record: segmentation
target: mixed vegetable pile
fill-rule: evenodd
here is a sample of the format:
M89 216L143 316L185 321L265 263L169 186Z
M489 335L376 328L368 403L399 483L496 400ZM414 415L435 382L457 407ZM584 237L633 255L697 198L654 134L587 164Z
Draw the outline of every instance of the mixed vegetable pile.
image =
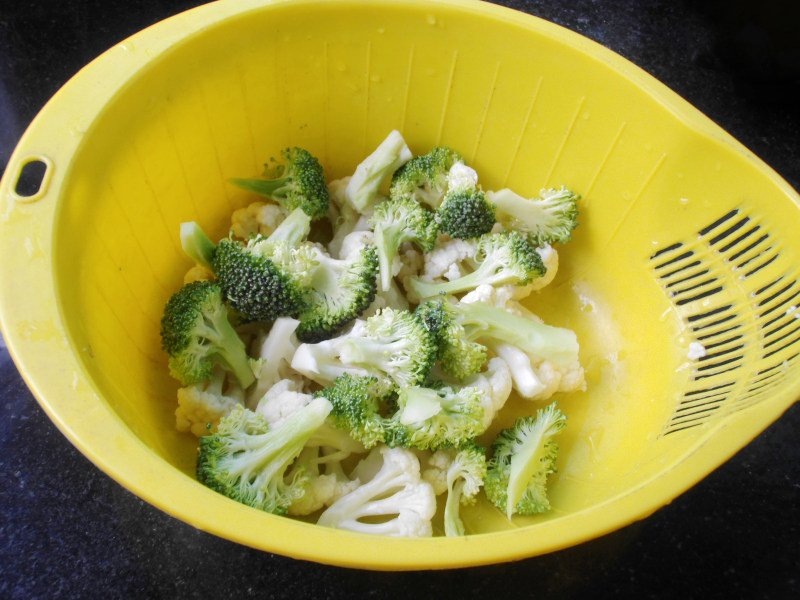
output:
M541 190L539 197L526 198L508 189L484 192L474 171L455 150L442 146L414 157L400 133L394 130L347 178L327 182L320 162L304 148L290 148L268 164L262 177L231 180L240 187L264 197L233 213L229 236L214 243L196 223L181 224L181 247L196 264L165 307L161 334L171 373L180 383L175 425L198 436L197 477L203 484L235 500L270 513L303 516L323 526L393 536L433 536L432 520L441 496L444 536L465 535L459 507L475 502L480 492L509 518L548 511L547 478L555 469L556 437L567 418L550 398L554 393L582 389L585 385L574 332L545 324L519 302L552 281L559 263L553 244L568 242L577 223L577 195L566 188ZM513 392L538 404L483 448L478 442Z

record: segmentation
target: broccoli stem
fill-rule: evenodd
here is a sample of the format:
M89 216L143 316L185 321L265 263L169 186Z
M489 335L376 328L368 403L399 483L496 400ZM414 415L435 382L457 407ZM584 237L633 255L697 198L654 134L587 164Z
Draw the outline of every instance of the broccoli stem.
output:
M210 271L214 271L211 265L216 246L208 237L199 225L195 222L186 222L180 224L180 239L182 248L189 258Z
M282 178L270 179L246 178L231 178L230 182L247 191L266 197L272 197L274 193L284 186L286 182L286 177L280 177Z
M517 505L526 491L528 484L535 473L542 469L542 459L546 454L546 439L547 429L540 426L531 435L527 436L522 445L518 447L512 458L509 473L509 478L507 488L507 501L506 510L508 518L510 519Z
M399 237L402 230L402 224L377 227L374 232L374 241L375 245L379 250L378 254L381 290L386 292L390 289L392 277L392 263L399 247Z
M442 409L441 399L435 390L428 388L417 386L412 386L402 391L404 398L404 402L399 421L402 425L409 425L427 420L438 414Z
M250 366L247 355L243 350L242 341L236 331L224 315L219 315L219 318L205 320L203 325L198 330L198 335L209 340L219 348L211 353L219 358L235 376L243 388L247 388L255 381L255 377Z
M462 490L466 482L463 478L459 478L449 486L444 511L444 520L445 536L450 537L461 536L465 535L465 527L459 515Z
M547 325L480 302L459 304L457 310L462 316L461 321L472 340L489 337L517 347L529 354L550 361L559 366L565 366L574 362L578 355L579 345L574 332L568 329Z
M296 208L287 216L269 236L266 241L270 243L281 241L285 241L292 245L296 245L303 241L308 235L310 231L311 217L301 208Z
M482 284L499 285L506 283L515 283L518 278L509 274L508 270L503 268L503 264L488 258L480 264L476 270L455 280L441 283L426 282L414 277L409 282L414 293L422 300L434 297L441 294L455 294L474 289Z
M389 372L392 360L396 354L405 351L408 341L401 339L391 341L383 340L375 340L367 338L346 338L341 341L340 355L343 362L353 364L357 366L370 365L376 365Z

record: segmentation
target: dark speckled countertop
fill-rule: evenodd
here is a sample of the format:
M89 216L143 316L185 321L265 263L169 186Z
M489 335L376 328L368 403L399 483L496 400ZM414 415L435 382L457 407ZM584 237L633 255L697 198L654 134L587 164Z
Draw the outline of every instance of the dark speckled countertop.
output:
M782 418L710 476L651 517L592 542L541 557L508 564L444 572L372 573L317 565L260 552L208 535L168 516L135 497L94 467L55 429L26 388L4 346L0 345L0 598L310 598L393 597L610 599L615 598L674 598L779 599L800 597L800 440L800 406L791 407ZM646 70L699 108L770 165L794 187L800 189L800 6L795 0L748 2L737 0L544 0L497 2L561 24L607 46ZM0 1L0 164L3 168L24 130L49 97L79 69L109 47L148 25L200 3L190 0L87 0L22 2Z

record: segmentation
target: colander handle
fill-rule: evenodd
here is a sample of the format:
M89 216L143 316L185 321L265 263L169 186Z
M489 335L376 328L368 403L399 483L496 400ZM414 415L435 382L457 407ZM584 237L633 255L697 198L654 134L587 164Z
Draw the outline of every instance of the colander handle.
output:
M36 202L45 196L49 187L54 169L54 164L49 158L43 155L38 154L27 156L9 164L9 170L10 178L7 192L8 196L16 202L29 203Z

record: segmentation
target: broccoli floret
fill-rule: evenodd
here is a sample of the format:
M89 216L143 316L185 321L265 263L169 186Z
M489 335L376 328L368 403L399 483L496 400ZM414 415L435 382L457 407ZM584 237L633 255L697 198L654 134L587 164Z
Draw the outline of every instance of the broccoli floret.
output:
M228 310L223 301L221 289L216 283L205 281L197 281L185 285L169 299L165 307L161 323L162 348L169 354L169 372L185 386L212 380L214 365L219 365L232 372L244 389L254 382L255 378L250 367L247 352L243 342L229 321Z
M575 333L569 329L551 326L523 316L516 315L504 309L487 305L482 302L443 302L442 309L448 313L455 323L463 327L466 339L470 341L475 341L490 347L497 344L509 344L518 348L527 354L549 361L557 365L570 365L578 359L579 345Z
M372 207L380 187L392 174L396 170L412 158L412 154L401 134L396 130L391 132L383 142L366 158L358 165L354 173L348 182L345 191L345 199L348 204L359 213L363 213Z
M341 362L363 368L374 373L380 373L392 380L399 389L422 383L427 377L435 361L436 349L433 337L425 326L420 317L409 311L385 308L367 320L363 336L343 336L337 347Z
M382 291L389 291L392 277L392 263L401 245L405 242L411 242L424 252L430 252L434 247L437 237L437 226L432 212L426 209L416 201L406 196L400 196L382 202L376 205L371 221L374 231L374 238L379 258Z
M375 246L364 246L355 259L338 260L332 258L315 246L315 265L311 274L305 306L298 314L299 325L296 334L299 340L303 342L312 343L328 339L348 323L355 319L370 306L377 293L378 260Z
M407 310L384 308L365 321L357 319L349 331L336 337L313 344L300 344L293 358L292 367L301 374L324 386L331 385L336 378L345 373L374 376L389 388L421 384L426 378L435 361L436 349L433 338L419 317Z
M471 441L461 446L457 451L447 471L446 475L448 488L444 511L444 523L445 535L449 537L465 535L465 528L460 516L460 506L465 505L470 505L476 502L478 492L483 485L487 472L486 449Z
M485 431L484 420L484 391L475 387L458 387L435 382L430 387L412 386L401 389L395 402L396 408L389 422L390 435L387 443L391 446L401 446L411 448L436 450L442 448L459 446Z
M267 258L253 251L252 241L245 246L229 237L220 241L214 256L213 269L227 300L231 306L248 320L257 321L272 321L281 316L292 316L298 313L305 304L305 289L289 274L284 271Z
M201 483L230 498L247 505L274 514L285 514L291 504L303 496L305 492L306 480L302 473L297 473L287 481L284 476L290 465L300 453L309 439L324 422L331 409L331 404L324 399L317 398L293 415L279 428L271 430L266 420L256 413L241 407L234 410L220 421L216 433L200 438L197 465L197 478Z
M310 218L300 209L295 209L269 237L255 236L245 244L231 238L225 238L218 243L212 259L212 267L225 298L231 306L245 318L252 321L272 321L281 316L294 316L306 305L306 292L312 265L312 256L305 246L298 244L309 230Z
M231 182L248 191L271 198L290 211L300 208L313 219L319 219L327 214L329 203L329 194L322 167L318 160L305 149L295 147L286 149L281 152L285 164L277 164L275 159L271 159L274 164L265 164L264 178L233 178Z
M467 335L463 326L455 320L445 306L445 300L432 300L420 304L415 311L435 337L435 342L437 349L437 358L441 363L442 368L446 374L460 380L480 371L487 359L487 348L480 343L467 339Z
M368 376L356 376L346 373L336 378L332 386L315 392L314 398L324 397L331 403L332 409L329 418L330 423L336 428L346 432L368 449L385 440L387 425L386 419L381 415L381 405L388 395L386 387L379 382L377 378Z
M415 157L396 170L392 178L389 190L390 198L410 197L435 209L440 205L448 188L448 174L453 165L463 161L462 157L453 149L446 147L436 147L428 153Z
M196 222L186 222L180 224L180 238L182 248L189 258L208 270L213 271L212 263L216 246Z
M496 221L494 206L487 201L483 191L476 189L449 190L436 212L436 220L438 224L439 230L453 238L462 239L469 239L476 238L491 231Z
M454 294L471 290L483 284L496 285L510 284L517 285L525 285L534 279L545 274L546 268L535 248L518 232L501 232L499 233L488 233L478 238L476 255L477 269L455 280L440 283L426 282L418 278L408 278L408 284L413 292L420 299L431 298L441 294Z
M512 426L500 432L492 445L493 454L489 461L485 483L485 492L490 501L506 513L509 519L514 514L530 515L547 511L550 507L547 495L547 476L554 472L558 447L553 437L565 428L567 418L553 403L530 416L518 418Z
M488 200L495 205L495 212L498 220L506 229L519 231L528 235L530 242L537 246L558 242L564 243L571 240L571 232L577 225L578 210L577 203L580 197L568 189L562 188L542 189L538 198L525 198L508 189L488 193Z

